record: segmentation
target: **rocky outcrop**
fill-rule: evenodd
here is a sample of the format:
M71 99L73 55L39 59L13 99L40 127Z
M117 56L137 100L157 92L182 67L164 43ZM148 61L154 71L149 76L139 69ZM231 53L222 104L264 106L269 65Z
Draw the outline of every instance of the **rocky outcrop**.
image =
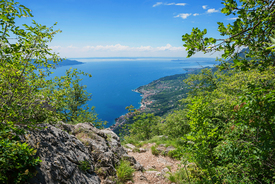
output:
M128 159L136 170L142 170L143 168L133 157L129 156L120 143L119 137L109 129L99 130L89 123L82 123L75 125L71 125L60 123L54 126L50 125L43 125L41 130L30 131L29 134L21 138L33 147L37 149L37 155L42 160L41 164L37 167L37 175L28 182L31 183L42 183L40 184L49 183L61 183L76 184L89 183L93 184L102 183L115 183L116 178L116 171L115 167L119 164L121 159Z
M158 152L163 154L166 155L171 151L175 150L175 147L171 146L165 147L167 146L163 144L159 144L161 145L157 145L159 146L156 148Z

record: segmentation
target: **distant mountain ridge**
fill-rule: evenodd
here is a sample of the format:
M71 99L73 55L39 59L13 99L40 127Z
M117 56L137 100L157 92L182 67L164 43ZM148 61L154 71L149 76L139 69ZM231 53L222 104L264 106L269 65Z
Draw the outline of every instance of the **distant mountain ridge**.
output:
M63 61L58 63L56 66L57 67L67 66L72 65L76 65L83 64L83 62L78 62L80 61L66 59L66 60ZM49 64L55 64L51 61L49 61Z
M68 66L72 65L76 65L85 64L82 62L78 62L80 61L65 59L67 60L60 61L62 62L55 63L52 61L48 61L48 64L51 64L55 66L56 67ZM42 67L40 68L44 68L46 67ZM32 61L34 61L33 59Z

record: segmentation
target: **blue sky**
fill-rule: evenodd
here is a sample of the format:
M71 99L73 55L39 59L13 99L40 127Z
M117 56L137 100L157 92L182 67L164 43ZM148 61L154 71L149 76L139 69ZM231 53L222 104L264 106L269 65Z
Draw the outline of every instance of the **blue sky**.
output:
M50 45L54 52L58 52L61 57L71 58L84 57L186 57L186 52L181 39L183 34L190 33L193 27L208 28L208 36L220 37L217 31L217 22L219 21L227 23L232 22L232 17L227 17L220 12L222 7L221 0L184 0L180 1L140 0L16 0L33 11L34 18L22 18L18 23L30 23L32 19L43 25L51 26L58 21L56 28L62 30L62 33L57 34ZM215 57L219 54L207 55L200 53L194 57Z

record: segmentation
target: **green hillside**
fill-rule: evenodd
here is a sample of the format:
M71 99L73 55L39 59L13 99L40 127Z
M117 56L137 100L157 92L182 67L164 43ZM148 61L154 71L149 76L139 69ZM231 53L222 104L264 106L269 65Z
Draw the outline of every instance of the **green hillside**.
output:
M148 84L143 86L141 86L134 90L136 92L142 94L141 107L137 110L142 113L152 113L156 116L165 117L170 114L176 110L184 109L185 105L184 103L180 102L180 100L187 97L189 91L189 87L183 80L187 79L190 74L196 74L200 72L203 68L187 68L183 70L191 71L184 74L178 74L170 76L163 77L157 80L155 80ZM112 130L118 134L120 134L120 131L125 124L130 124L134 122L130 119L126 119L127 116L122 116L116 119L116 124L111 127ZM209 68L208 66L204 68Z

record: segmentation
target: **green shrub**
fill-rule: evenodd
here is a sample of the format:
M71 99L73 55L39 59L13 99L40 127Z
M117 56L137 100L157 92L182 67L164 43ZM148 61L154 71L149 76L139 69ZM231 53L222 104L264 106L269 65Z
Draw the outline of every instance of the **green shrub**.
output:
M0 183L23 183L27 181L32 177L35 176L35 166L39 164L42 161L38 159L40 158L35 158L36 150L32 148L26 143L21 143L19 137L12 134L15 134L7 127L0 127ZM13 127L16 132L17 129Z
M184 147L179 147L174 150L169 151L168 154L169 157L174 158L178 160L182 160L181 159L186 153L184 149L182 148Z
M171 182L179 184L184 184L188 183L188 178L186 174L186 172L184 168L182 168L178 169L175 173L170 173L169 171L169 175L168 178Z
M133 152L138 152L139 153L140 152L139 148L135 147L133 150Z
M130 135L132 136L124 136L124 141L123 139L122 144L127 144L127 143L135 145L136 145L140 142L135 138L137 137Z
M130 162L125 160L121 160L120 165L116 168L117 172L116 174L117 174L119 182L122 182L123 183L127 181L132 180L134 171L136 171L130 166Z
M130 134L135 135L135 137L139 140L146 140L151 139L154 135L154 131L153 131L155 127L160 121L160 117L154 116L154 114L148 114L144 113L139 115L134 116L134 123L129 126L129 130Z
M183 138L187 142L186 146L191 156L190 162L194 162L202 173L191 174L203 183L274 183L274 174L275 168L274 164L275 136L274 137L275 126L274 122L275 116L275 102L274 98L275 94L274 89L275 83L274 76L274 68L261 72L252 69L246 72L229 71L231 75L227 74L219 78L219 84L215 90L208 94L192 96L190 99L192 103L188 106L191 132ZM231 90L239 89L235 93Z
M112 137L110 134L106 134L107 136L107 141L111 141Z
M77 167L81 168L79 169L85 172L86 171L90 169L91 167L91 163L90 165L89 161L85 160L84 161L80 161L80 165Z
M154 145L156 146L152 146L151 149L153 155L157 156L161 153L155 148L158 146Z
M144 142L149 143L163 144L165 142L164 139L163 139L158 136L155 136L150 139Z
M173 112L175 113L170 114L166 117L164 125L163 124L164 129L163 131L165 135L175 138L182 136L190 132L190 128L186 115L186 110L181 110L177 111Z
M166 152L164 151L163 150L160 154L163 156L167 156Z

